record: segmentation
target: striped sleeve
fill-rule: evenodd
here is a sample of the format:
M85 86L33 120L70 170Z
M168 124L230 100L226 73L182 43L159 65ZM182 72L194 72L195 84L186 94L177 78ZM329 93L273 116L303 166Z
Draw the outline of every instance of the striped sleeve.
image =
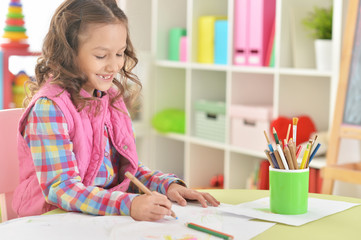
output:
M130 207L132 199L138 195L117 191L112 192L100 187L90 186L85 186L82 182L73 150L73 145L68 134L68 129L66 120L60 108L52 101L46 98L40 98L29 113L26 126L24 133L24 137L31 151L36 173L44 196L47 202L68 211L77 211L95 215L130 215Z
M178 178L176 175L172 174L167 174L163 173L160 171L153 171L148 168L141 163L138 164L138 169L135 175L136 178L152 191L156 191L165 195L170 184L175 182L181 185L186 186L185 182ZM138 188L132 184L130 186L130 190L128 191L135 192L139 192Z

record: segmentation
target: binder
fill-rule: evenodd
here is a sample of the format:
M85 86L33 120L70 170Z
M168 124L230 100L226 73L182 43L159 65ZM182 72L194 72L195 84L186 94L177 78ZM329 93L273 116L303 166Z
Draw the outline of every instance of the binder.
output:
M249 0L249 11L250 15L249 20L249 26L248 53L247 64L251 66L265 66L265 58L267 50L269 39L271 34L272 28L275 18L275 0Z
M249 15L248 6L248 0L235 0L234 24L234 48L233 61L235 65L247 65L247 58L248 34L249 36L248 29L248 17L249 19L248 13Z
M228 38L228 21L226 20L217 20L215 23L215 32L214 53L214 63L217 64L227 64L227 60L228 56L227 54Z
M271 62L272 56L274 52L273 50L274 46L274 42L275 26L275 20L272 25L271 33L269 39L267 47L267 50L265 58L265 66L268 66L273 67L274 65L274 61L272 61L273 66L271 66Z
M198 42L197 61L200 63L214 63L214 47L215 27L215 21L218 20L223 20L227 19L227 17L221 16L201 16L198 20Z

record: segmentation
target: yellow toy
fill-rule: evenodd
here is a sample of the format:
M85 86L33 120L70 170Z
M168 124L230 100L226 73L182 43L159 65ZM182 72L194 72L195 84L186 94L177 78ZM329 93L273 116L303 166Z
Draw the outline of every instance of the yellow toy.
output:
M11 0L8 10L6 24L4 31L3 38L8 39L3 44L2 42L1 47L5 49L26 49L30 46L25 41L28 37L26 34L26 30L24 27L24 19L23 21L24 16L22 13L22 5L19 0Z

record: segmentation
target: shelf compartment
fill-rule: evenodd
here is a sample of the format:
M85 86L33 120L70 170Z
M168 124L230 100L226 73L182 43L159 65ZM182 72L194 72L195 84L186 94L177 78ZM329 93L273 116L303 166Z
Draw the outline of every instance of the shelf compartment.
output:
M232 73L231 104L254 105L265 105L269 106L273 105L274 74L272 74L241 73L237 72L236 73Z
M279 98L279 111L278 115L283 116L294 117L302 115L308 115L314 122L318 131L327 131L329 127L330 103L330 91L331 85L330 78L326 77L314 77L308 76L308 77L289 75L280 75Z
M231 152L227 171L229 175L228 176L226 180L227 186L226 184L226 188L235 189L245 189L247 186L247 180L251 175L263 159L257 157L253 157L248 155L239 154L237 153Z
M168 52L169 30L172 28L182 28L186 29L187 23L187 1L181 0L175 0L171 1L167 0L158 0L158 10L156 15L157 31L157 40L156 45L157 43L155 54L156 52L156 59L161 60L168 60Z
M205 188L210 187L210 181L213 176L225 173L224 172L224 151L222 150L191 143L189 147L189 167L190 165L189 172L189 187L194 188Z
M154 114L162 110L169 108L185 109L185 87L186 83L185 78L186 71L183 69L173 68L169 68L157 67L154 80L157 87L154 91Z
M151 165L152 169L156 169L161 171L164 173L172 173L178 176L179 178L184 179L184 148L185 145L183 141L176 140L167 138L160 135L153 136L153 142L152 146L154 146L154 152L157 160Z
M198 38L199 40L198 31L198 23L199 17L204 16L228 16L228 6L227 1L221 0L193 0L192 22L191 49L190 61L197 63L198 47Z
M196 102L202 100L218 102L225 102L226 97L226 72L205 70L192 70L192 80L190 88L191 88L191 110L192 108L191 115L191 135L195 136L196 128L195 130L196 122L196 112L195 106Z

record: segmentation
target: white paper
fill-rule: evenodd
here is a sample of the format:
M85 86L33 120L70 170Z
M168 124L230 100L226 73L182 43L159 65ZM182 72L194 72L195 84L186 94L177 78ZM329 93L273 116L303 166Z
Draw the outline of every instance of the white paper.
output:
M234 236L235 239L251 239L274 225L274 223L251 221L248 217L231 214L224 211L219 210L223 208L223 204L219 207L213 207L203 208L198 205L189 204L188 206L184 207L174 204L173 209L179 219L167 217L157 222L135 221L130 216L94 216L77 213L69 213L19 218L0 224L0 233L1 239L12 239L16 240L31 239L46 239L51 238L52 240L75 239L89 239L104 240L108 239L146 240L155 240L159 239L164 240L178 240L190 238L194 238L198 240L218 240L219 238L191 229L185 226L185 222L193 222Z
M288 225L299 226L309 222L317 220L326 216L340 212L360 204L356 203L352 203L340 201L328 200L313 198L308 198L308 212L304 214L294 215L287 215L277 214L270 212L269 201L269 197L268 197L236 205L232 205L226 204L218 210L228 212L239 215L246 216L253 218L259 219L286 224Z

